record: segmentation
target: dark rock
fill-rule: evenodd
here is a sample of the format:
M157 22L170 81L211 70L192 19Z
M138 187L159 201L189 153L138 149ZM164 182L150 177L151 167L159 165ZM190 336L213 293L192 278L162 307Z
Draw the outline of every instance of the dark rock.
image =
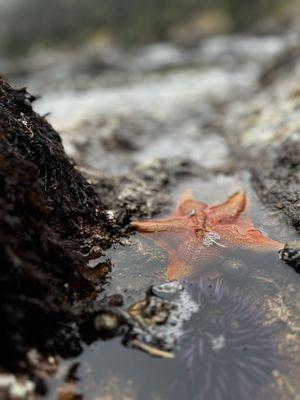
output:
M100 337L105 338L111 338L117 335L118 334L121 323L119 316L115 314L106 312L107 313L101 313L96 316L94 322L94 326L98 333Z
M9 153L14 152L19 158L27 161L36 167L37 174L41 181L41 186L46 202L49 207L49 221L52 227L62 235L67 237L79 231L81 226L88 223L93 224L97 222L103 225L104 216L102 205L93 189L77 171L72 163L65 154L60 137L49 124L32 110L31 103L35 98L28 94L25 89L16 90L0 79L0 128L2 145L6 148Z
M282 260L286 262L289 265L293 267L296 271L296 272L300 273L300 242L295 241L293 242L287 243L285 244L283 249L280 254Z
M86 260L73 249L97 232L97 246L105 246L110 235L104 207L93 189L74 167L64 152L60 137L46 121L32 110L31 102L35 99L23 89L17 91L0 78L0 255L1 259L0 280L0 305L1 319L0 342L0 366L12 370L27 368L26 355L29 348L34 346L43 352L58 352L64 355L74 355L79 353L81 349L78 334L71 323L86 312L87 302L95 296L94 286L85 275Z
M290 137L282 143L274 147L269 147L260 154L255 164L253 176L253 183L256 190L264 204L276 210L284 212L289 222L300 232L300 134L298 133Z
M173 197L169 195L170 189L186 178L198 177L204 180L206 180L213 176L211 172L192 161L175 157L166 160L162 159L157 159L150 162L139 165L128 174L124 174L112 177L107 175L100 176L93 181L95 189L100 196L106 206L111 208L108 213L111 215L111 223L113 223L114 219L119 228L127 224L133 219L138 219L144 217L152 217L172 206ZM87 178L90 176L85 174Z

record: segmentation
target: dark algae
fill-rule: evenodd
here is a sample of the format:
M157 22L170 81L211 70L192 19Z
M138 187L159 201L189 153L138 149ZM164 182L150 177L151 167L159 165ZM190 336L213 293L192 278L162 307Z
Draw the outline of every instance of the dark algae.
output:
M15 90L1 79L0 84L1 140L9 153L14 154L25 161L30 163L36 168L41 187L46 203L49 208L49 224L63 236L67 238L74 236L80 231L83 225L104 225L105 219L103 205L92 188L76 169L74 165L64 152L60 136L45 119L41 117L32 110L31 102L35 99L25 89Z
M29 349L34 346L43 354L59 353L65 356L78 354L81 350L78 334L72 323L80 318L87 310L87 300L95 297L95 287L86 272L87 260L75 250L80 249L87 242L103 248L107 245L111 237L103 204L94 190L81 175L65 153L59 136L47 121L32 110L33 97L24 89L16 90L0 78L0 228L0 255L1 259L0 288L1 327L0 334L0 366L8 370L31 370L27 355Z

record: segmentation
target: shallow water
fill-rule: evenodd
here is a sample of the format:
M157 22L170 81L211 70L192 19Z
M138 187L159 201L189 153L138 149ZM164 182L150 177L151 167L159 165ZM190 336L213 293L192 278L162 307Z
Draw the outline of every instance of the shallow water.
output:
M232 249L219 258L195 268L191 282L197 282L192 286L198 294L198 282L208 276L212 270L217 272L218 280L210 280L214 288L221 281L226 293L219 304L214 302L217 294L213 292L208 299L200 300L200 309L192 313L184 324L179 336L186 331L190 333L178 340L174 360L156 358L136 350L124 347L118 339L104 342L100 340L85 348L79 357L65 363L79 362L77 373L78 380L75 384L76 390L83 394L85 400L99 399L169 399L180 400L184 398L214 400L225 399L283 399L278 386L278 376L293 380L293 368L297 366L287 339L293 326L299 343L300 321L294 316L297 311L297 305L289 299L296 292L300 292L300 279L293 269L280 262L277 251L260 252ZM164 282L168 255L150 239L134 233L129 239L112 247L103 258L91 262L91 267L109 257L113 267L107 279L104 291L99 296L122 293L126 307L143 298L150 285ZM246 187L251 199L252 214L255 226L269 236L279 241L286 241L294 238L294 233L263 208L249 186L247 176L217 178L211 181L192 180L174 189L174 200L186 187L193 187L197 199L209 203L220 203L236 190ZM204 353L196 353L192 366L183 357L184 351L199 337L203 337ZM50 383L49 399L62 383L62 379L53 379ZM240 372L244 367L248 371L244 375ZM278 301L285 296L282 302Z
M145 353L124 347L119 339L104 342L100 340L85 346L81 355L73 360L63 361L57 376L50 380L48 398L52 399L63 384L67 369L74 363L78 363L77 380L72 386L87 400L144 400L173 399L224 400L299 399L300 385L298 377L300 373L300 279L294 270L281 262L276 251L261 252L232 249L206 263L193 266L193 274L187 277L198 295L194 298L188 291L184 303L176 300L183 317L177 327L166 332L178 339L174 360L155 358ZM66 89L59 95L50 92L37 103L36 109L42 113L50 112L50 120L63 135L64 144L69 155L88 166L110 173L130 172L132 165L157 158L183 157L208 168L219 168L232 161L230 145L237 143L239 138L230 137L229 142L222 130L224 120L218 120L224 104L236 103L247 113L248 107L247 99L255 89L262 65L274 53L278 54L286 45L272 40L265 42L260 38L252 42L230 37L208 40L201 50L201 63L191 68L187 62L183 64L177 53L162 53L168 58L161 61L161 48L145 49L151 53L138 59L147 61L150 70L122 83L89 85L86 90ZM150 239L135 233L109 249L104 256L89 262L92 270L108 259L112 266L98 299L118 293L123 296L125 308L144 298L149 286L165 282L169 255ZM252 215L255 227L271 238L283 243L296 238L294 231L264 208L252 190L247 172L234 175L219 174L209 179L189 178L171 189L174 206L181 193L192 187L197 200L211 204L220 204L236 191L245 190L250 197ZM202 278L207 283L212 271L218 277L211 281L213 289L221 281L224 289L221 295L214 291L209 298L196 286ZM170 63L170 56L179 69L158 73L157 62ZM196 356L192 363L190 356L184 359L183 355L190 347ZM199 310L188 315L186 307L194 308L197 303ZM145 65L138 68L143 71L147 69ZM255 141L263 140L260 135ZM248 373L241 373L244 367ZM162 215L168 215L168 209ZM197 340L197 347L192 347Z

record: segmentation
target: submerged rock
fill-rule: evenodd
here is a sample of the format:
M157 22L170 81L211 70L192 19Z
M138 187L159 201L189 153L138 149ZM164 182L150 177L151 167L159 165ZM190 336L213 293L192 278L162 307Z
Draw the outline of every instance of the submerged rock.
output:
M280 254L282 260L286 262L289 265L293 267L296 271L296 272L300 273L300 242L295 241L293 242L286 243L283 249Z
M150 217L161 212L163 208L172 204L173 200L172 196L168 193L172 186L179 182L184 180L189 177L191 178L196 176L206 181L213 174L194 162L189 160L175 157L170 159L158 159L140 164L131 170L130 174L121 174L116 176L112 176L104 174L96 176L92 174L94 170L83 172L88 179L94 177L93 183L95 188L103 202L110 208L109 213L109 219L120 225L128 224L131 219L145 217Z
M183 289L183 288L182 284L178 281L170 281L172 282L168 282L158 285L153 285L151 288L151 292L156 296L160 298L169 300L177 296Z
M27 400L34 400L34 396L35 384L31 381L23 377L17 379L14 375L10 374L0 374L0 398L3 399Z
M177 295L171 299L167 299L154 296L152 292L153 286L150 288L150 292L146 298L132 305L128 310L128 312L135 322L125 337L124 342L128 345L132 345L155 356L171 358L179 339L183 334L183 326L185 322L189 320L194 313L198 311L198 306L179 282L174 282L157 285L156 287L165 288L169 285L170 292L176 288Z
M120 327L122 323L119 316L115 314L107 312L105 313L101 313L96 316L94 320L94 326L97 331L98 332L100 337L107 338L116 336L119 332Z

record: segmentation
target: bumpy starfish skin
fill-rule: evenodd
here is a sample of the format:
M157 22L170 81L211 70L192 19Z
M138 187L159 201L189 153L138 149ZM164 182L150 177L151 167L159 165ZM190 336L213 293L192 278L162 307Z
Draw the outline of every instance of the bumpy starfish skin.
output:
M152 238L157 244L168 252L169 256L167 279L178 279L191 274L196 267L208 260L221 255L221 249L237 247L266 251L275 250L280 250L284 245L263 235L259 230L255 229L250 217L248 200L245 192L238 192L232 196L223 204L211 206L196 201L191 193L186 193L169 217L155 220L143 221L135 221L131 223L139 232Z

